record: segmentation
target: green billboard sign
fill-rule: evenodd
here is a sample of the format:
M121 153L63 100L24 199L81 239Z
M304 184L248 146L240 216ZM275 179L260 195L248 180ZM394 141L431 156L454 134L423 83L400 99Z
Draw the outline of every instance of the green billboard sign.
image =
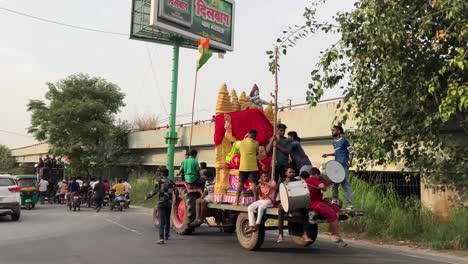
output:
M195 41L202 37L211 39L211 46L217 50L226 51L233 51L233 45L234 21L235 6L233 0L152 0L151 5L150 25L151 25L161 30L173 33Z

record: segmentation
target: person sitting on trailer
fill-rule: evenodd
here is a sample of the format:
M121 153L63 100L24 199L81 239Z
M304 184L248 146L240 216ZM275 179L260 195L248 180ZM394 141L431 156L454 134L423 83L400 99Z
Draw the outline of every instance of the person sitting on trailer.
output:
M246 233L256 232L262 220L265 210L269 208L273 207L274 202L274 198L276 187L276 182L271 177L271 173L268 171L264 171L260 180L259 185L260 192L259 193L259 197L260 199L254 202L248 206L248 212L249 228ZM254 212L258 209L257 215L257 219L255 221L255 217Z
M199 199L196 200L196 218L190 225L190 226L195 227L199 226L203 223L204 215L205 212L207 207L207 204L213 202L214 189L215 185L215 178L212 172L208 170L205 170L201 176L205 179L205 187L204 191L202 195Z
M324 183L319 179L320 174L320 170L314 166L311 170L311 177L305 180L309 189L311 204L310 208L321 215L326 218L329 223L332 236L332 240L341 246L348 246L343 240L340 235L338 220L338 214L340 210L337 206L328 202L323 199L322 191L326 191L326 187Z
M282 182L287 185L288 183L300 180L309 177L309 175L307 172L303 172L300 176L296 176L294 167L290 166L286 168L285 176L285 180ZM276 243L280 243L284 241L284 232L283 234L284 226L284 217L286 213L280 203L278 206L278 229L279 235ZM309 228L308 213L307 209L302 209L304 210L300 210L300 212L303 218L304 222L304 230L308 230ZM312 241L308 235L305 231L303 237L304 241L308 242ZM278 187L276 192L277 194L278 192Z

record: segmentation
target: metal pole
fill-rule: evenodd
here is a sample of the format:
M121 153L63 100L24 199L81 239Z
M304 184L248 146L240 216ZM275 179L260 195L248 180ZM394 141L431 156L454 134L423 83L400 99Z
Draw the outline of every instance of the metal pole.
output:
M166 166L169 171L169 178L174 180L174 155L175 145L178 139L176 129L175 131L176 115L177 97L178 75L179 51L180 43L180 39L173 39L173 59L172 78L171 99L170 103L171 107L170 116L169 127L170 125L169 131L166 135L166 144L168 144L167 161Z
M277 117L278 113L278 57L279 55L278 48L276 45L275 50L275 61L274 59L275 67L275 71L274 73L275 77L275 81L274 102L274 125L273 123L274 129L274 136L276 137L278 121ZM271 165L273 174L275 172L276 154L276 144L274 144L272 156L272 160ZM280 178L284 175L280 175L279 179L282 179Z

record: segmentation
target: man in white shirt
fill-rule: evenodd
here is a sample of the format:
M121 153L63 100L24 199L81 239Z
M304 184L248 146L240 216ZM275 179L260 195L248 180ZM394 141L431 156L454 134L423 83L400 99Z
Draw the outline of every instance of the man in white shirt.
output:
M81 177L77 177L77 178L76 182L79 183L80 189L83 184L83 180L82 182Z
M41 204L44 204L44 198L45 198L47 194L47 190L49 183L47 180L43 179L41 179L38 185L39 185L39 191L41 200Z
M132 187L126 178L125 180L124 178L123 183L123 184L125 188L125 192L129 194L131 193Z

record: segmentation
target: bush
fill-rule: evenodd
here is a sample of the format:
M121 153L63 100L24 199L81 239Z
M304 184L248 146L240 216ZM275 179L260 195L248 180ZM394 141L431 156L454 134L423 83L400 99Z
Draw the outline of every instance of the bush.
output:
M144 200L148 193L152 191L159 178L158 173L154 174L146 172L138 172L133 174L129 177L129 181L132 186L133 193L131 198L133 204L145 207L152 208L156 206L159 199L155 196L145 202Z
M428 210L422 208L420 201L413 199L400 199L390 192L385 193L381 188L374 186L356 178L352 178L351 183L353 194L353 202L356 208L365 212L365 216L356 218L342 226L344 232L357 234L364 236L389 240L409 240L436 249L458 249L463 250L468 248L468 208L458 208L453 211L451 222L446 223L442 222ZM344 200L344 192L340 190L340 198Z

